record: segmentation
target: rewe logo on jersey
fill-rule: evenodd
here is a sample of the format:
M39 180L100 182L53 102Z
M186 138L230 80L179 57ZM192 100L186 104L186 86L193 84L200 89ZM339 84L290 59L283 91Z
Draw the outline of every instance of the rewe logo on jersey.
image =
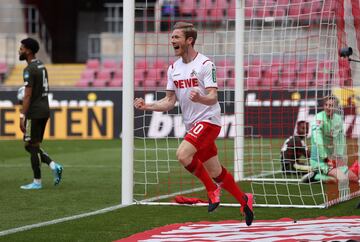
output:
M195 87L199 86L198 79L196 78L188 78L190 79L178 80L174 80L174 85L175 83L176 88L184 88Z

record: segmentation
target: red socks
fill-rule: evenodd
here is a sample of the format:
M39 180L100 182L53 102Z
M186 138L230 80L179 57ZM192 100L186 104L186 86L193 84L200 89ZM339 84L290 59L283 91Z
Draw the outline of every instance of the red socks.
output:
M188 171L198 177L204 185L207 191L213 191L217 189L217 186L213 181L209 175L207 171L202 164L195 155L192 161L189 165L185 167Z
M221 183L221 187L222 187L226 190L231 194L232 194L235 199L242 205L240 206L244 206L247 204L244 198L245 197L245 193L240 190L240 189L235 182L234 178L233 177L226 169L226 168L222 166L222 171L220 175L214 179L217 183Z

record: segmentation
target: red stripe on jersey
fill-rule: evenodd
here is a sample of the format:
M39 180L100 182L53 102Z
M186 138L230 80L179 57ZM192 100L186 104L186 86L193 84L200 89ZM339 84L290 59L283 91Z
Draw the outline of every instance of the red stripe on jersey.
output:
M206 62L211 61L209 59L205 61L202 63L204 65Z
M198 51L193 59L194 61L196 59L199 53Z

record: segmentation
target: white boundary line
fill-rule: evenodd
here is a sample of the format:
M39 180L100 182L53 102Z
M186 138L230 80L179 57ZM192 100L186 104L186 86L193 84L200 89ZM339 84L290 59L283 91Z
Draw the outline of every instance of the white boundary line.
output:
M24 226L16 228L0 231L0 237L3 236L19 232L21 232L45 226L50 225L56 224L64 222L78 219L95 215L101 214L129 206L130 205L116 205L111 207L110 207L91 212L81 214L62 218L48 221L29 225Z
M95 215L101 214L112 211L129 206L132 206L130 205L123 205L119 204L121 205L117 205L102 209L91 212L81 214L62 218L34 224L24 226L6 230L2 231L0 231L0 237L19 232L27 231L32 229L46 226L74 220L78 219ZM132 204L141 204L144 200L144 202L153 201L170 197L180 194L181 193L176 193L170 194L151 198L136 202ZM197 191L204 190L204 188L197 188L186 191L184 192L186 193Z

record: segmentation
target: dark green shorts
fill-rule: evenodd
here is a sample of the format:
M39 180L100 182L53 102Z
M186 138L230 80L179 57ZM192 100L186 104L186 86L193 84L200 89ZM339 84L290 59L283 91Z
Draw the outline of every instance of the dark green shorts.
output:
M48 118L42 118L40 119L25 119L25 131L23 139L25 142L34 143L42 142L45 129Z

